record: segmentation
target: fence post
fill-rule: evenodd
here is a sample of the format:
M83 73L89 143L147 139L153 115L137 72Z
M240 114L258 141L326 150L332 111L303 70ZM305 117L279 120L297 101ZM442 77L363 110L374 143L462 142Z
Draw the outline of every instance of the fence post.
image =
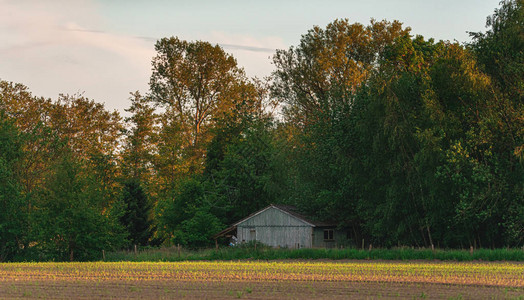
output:
M134 253L136 257L137 254L137 246L135 243L134 248Z

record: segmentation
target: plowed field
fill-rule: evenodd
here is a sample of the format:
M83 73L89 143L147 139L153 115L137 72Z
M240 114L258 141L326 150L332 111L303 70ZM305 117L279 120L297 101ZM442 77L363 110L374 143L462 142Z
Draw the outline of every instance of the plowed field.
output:
M111 298L115 299L144 298L167 299L171 298L230 299L235 298L258 299L311 299L400 298L432 298L447 299L524 298L524 264L514 263L498 263L408 262L347 261L343 262L293 261L274 262L240 261L236 262L224 262L132 263L128 262L108 263L103 262L85 263L18 263L0 264L0 298L63 298L76 299Z

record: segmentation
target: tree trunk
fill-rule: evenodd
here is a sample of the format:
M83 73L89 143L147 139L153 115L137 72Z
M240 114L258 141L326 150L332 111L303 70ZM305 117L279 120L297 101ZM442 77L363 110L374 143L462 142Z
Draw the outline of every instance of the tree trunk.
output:
M426 227L431 248L434 249L434 246L431 234L429 225L426 219Z

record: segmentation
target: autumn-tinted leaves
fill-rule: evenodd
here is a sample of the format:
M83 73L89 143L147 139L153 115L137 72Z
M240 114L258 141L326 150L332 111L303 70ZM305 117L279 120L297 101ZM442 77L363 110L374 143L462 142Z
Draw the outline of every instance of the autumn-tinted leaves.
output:
M318 218L334 220L348 232L347 246L361 246L363 240L376 246L493 247L520 246L524 243L523 96L523 1L505 1L489 20L487 33L472 33L473 41L467 45L414 37L399 22L373 21L367 26L338 19L324 28L315 27L303 35L298 46L275 52L275 69L270 82L247 78L235 59L220 48L203 41L187 42L174 37L158 40L148 94L132 93L125 123L116 112L108 112L102 105L80 96L61 96L57 101L33 97L23 85L0 81L0 200L6 209L0 213L0 260L15 259L21 255L61 259L87 259L97 256L100 250L139 244L178 243L196 247L209 245L209 237L242 217L270 203L289 203ZM271 114L276 102L282 115Z

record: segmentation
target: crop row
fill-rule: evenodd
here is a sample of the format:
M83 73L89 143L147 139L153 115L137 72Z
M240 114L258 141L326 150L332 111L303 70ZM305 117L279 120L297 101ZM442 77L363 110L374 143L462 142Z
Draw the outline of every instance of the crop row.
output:
M58 263L18 263L0 264L0 281L5 280L106 280L114 279L135 281L160 280L237 281L355 281L380 282L410 282L500 286L513 286L520 287L524 286L524 264L512 263L475 263L389 262L297 262L233 261L204 262L203 261L170 263L164 262L120 262Z

